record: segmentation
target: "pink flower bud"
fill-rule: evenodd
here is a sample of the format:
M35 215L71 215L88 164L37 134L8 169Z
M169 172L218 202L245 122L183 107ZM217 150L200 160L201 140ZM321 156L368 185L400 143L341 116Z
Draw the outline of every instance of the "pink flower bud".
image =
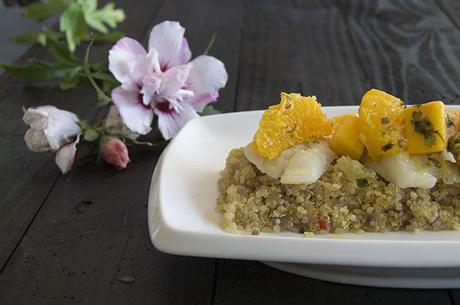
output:
M115 167L120 170L125 168L130 161L127 148L125 144L121 140L117 138L111 138L106 141L103 147L102 154L103 157L106 162L113 165Z

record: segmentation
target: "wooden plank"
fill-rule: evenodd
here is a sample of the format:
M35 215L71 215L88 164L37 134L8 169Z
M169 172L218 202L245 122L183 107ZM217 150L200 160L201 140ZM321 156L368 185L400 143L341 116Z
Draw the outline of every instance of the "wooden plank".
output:
M243 34L244 36L241 63L237 104L236 110L262 109L279 101L279 95L280 91L298 92L300 87L305 95L316 95L323 105L337 105L358 104L363 90L364 80L354 53L352 44L350 43L342 15L329 1L250 1Z
M0 278L0 304L61 304L68 302L83 304L205 304L210 302L211 296L209 287L212 283L214 264L213 260L181 258L160 254L152 248L149 238L146 220L149 179L158 154L144 151L138 151L131 154L133 161L126 170L119 172L105 164L93 164L77 169L59 181L22 242L19 246ZM136 281L131 284L123 284L114 279L125 276L136 276ZM189 285L189 280L193 281L194 285Z
M336 284L309 279L285 273L269 267L258 262L236 261L226 261L218 265L218 273L226 276L218 278L216 290L216 305L239 304L284 304L295 305L299 304L320 305L351 304L355 305L364 304L382 305L393 304L416 304L420 305L443 304L450 304L449 297L445 291L437 290L392 289L372 288L349 285Z
M366 79L371 86L393 93L409 103L419 103L437 99L441 99L448 103L457 103L460 96L460 37L453 23L447 18L433 1L407 1L403 0L393 1L388 0L367 2L351 0L352 1L338 1L338 7L344 16Z
M92 165L74 171L59 180L0 277L0 303L24 303L43 304L68 302L77 302L81 304L207 304L212 302L212 290L215 260L184 258L162 254L152 248L147 231L146 207L149 181L157 156L147 152L137 152L133 157L128 170L118 173L104 165ZM222 1L218 3L207 1L196 1L185 4L178 1L169 1L164 3L159 12L150 20L153 24L165 19L178 20L187 27L187 36L193 50L205 48L212 33L217 32L219 37L227 37L226 41L231 47L226 48L217 41L210 54L214 55L225 62L229 71L237 69L237 59L233 59L234 51L238 49L239 36L234 34L234 30L230 25L243 15L243 2ZM217 105L220 110L233 109L235 87L229 84L227 92L222 95L221 102ZM131 285L119 283L114 278L135 275L136 281ZM194 22L197 16L190 12L200 13L204 21ZM79 202L90 199L93 203L89 205ZM224 15L233 17L222 23ZM143 32L145 43L149 29Z

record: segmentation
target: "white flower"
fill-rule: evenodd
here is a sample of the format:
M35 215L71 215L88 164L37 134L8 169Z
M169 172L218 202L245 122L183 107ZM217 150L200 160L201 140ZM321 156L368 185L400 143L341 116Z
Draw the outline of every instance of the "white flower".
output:
M153 28L150 34L148 53L137 40L125 37L119 40L112 48L109 53L109 69L121 85L112 91L112 99L118 110L122 119L127 127L136 133L147 134L151 129L154 114L158 116L158 126L164 138L171 139L187 121L198 116L197 112L201 112L208 103L215 102L218 96L218 90L225 86L228 76L223 63L214 57L203 55L196 58L190 62L191 54L187 41L184 37L185 30L178 22L164 21Z
M78 117L73 113L59 109L53 106L41 106L27 109L23 117L23 121L30 126L26 133L24 138L27 145L30 150L37 152L53 151L57 152L55 160L56 163L63 173L67 173L70 169L75 159L76 151L76 146L78 143L81 130L78 124Z
M66 144L74 141L76 137L81 131L80 127L78 125L78 117L73 113L63 110L61 110L53 106L39 106L41 107L28 108L23 117L23 121L30 126L25 135L25 141L29 149L36 152L51 151L55 151Z

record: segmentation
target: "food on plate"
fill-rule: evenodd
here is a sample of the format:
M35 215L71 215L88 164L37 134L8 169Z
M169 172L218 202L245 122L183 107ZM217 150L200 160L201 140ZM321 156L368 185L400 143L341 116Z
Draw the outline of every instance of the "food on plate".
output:
M304 97L299 94L282 93L280 103L270 107L264 113L251 143L231 151L219 181L219 194L216 210L222 213L221 227L228 232L246 231L256 235L262 232L279 232L286 231L299 232L309 235L313 233L376 232L434 230L460 230L460 111L448 111L442 102L434 101L415 106L407 106L399 99L383 91L372 89L363 95L358 113L350 113L333 118L327 117L316 97Z

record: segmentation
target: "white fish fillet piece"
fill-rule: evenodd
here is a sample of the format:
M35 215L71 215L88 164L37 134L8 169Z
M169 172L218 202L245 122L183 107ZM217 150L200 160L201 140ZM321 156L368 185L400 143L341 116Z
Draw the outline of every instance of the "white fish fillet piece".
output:
M372 169L378 174L388 181L393 183L402 188L407 188L411 187L418 188L424 188L428 189L434 187L438 179L432 174L431 167L427 164L425 156L412 156L405 152L402 152L396 155L384 158L377 162L373 161L367 157L363 163Z
M316 182L327 170L333 161L337 156L332 150L325 145L320 143L311 143L307 149L298 151L292 156L287 164L281 177L281 183L286 184L308 184Z
M251 144L248 144L244 149L244 153L247 159L252 163L263 173L273 178L280 178L282 175L287 164L290 159L295 153L299 151L307 148L307 146L302 144L291 148L284 151L277 157L273 159L265 159L252 149Z
M311 143L307 145L301 144L286 150L277 157L273 159L269 160L262 157L253 150L252 151L251 145L247 145L244 149L245 157L252 163L262 172L273 178L281 178L281 183L288 184L309 184L317 181L327 170L332 162L337 156L326 144L318 143Z

